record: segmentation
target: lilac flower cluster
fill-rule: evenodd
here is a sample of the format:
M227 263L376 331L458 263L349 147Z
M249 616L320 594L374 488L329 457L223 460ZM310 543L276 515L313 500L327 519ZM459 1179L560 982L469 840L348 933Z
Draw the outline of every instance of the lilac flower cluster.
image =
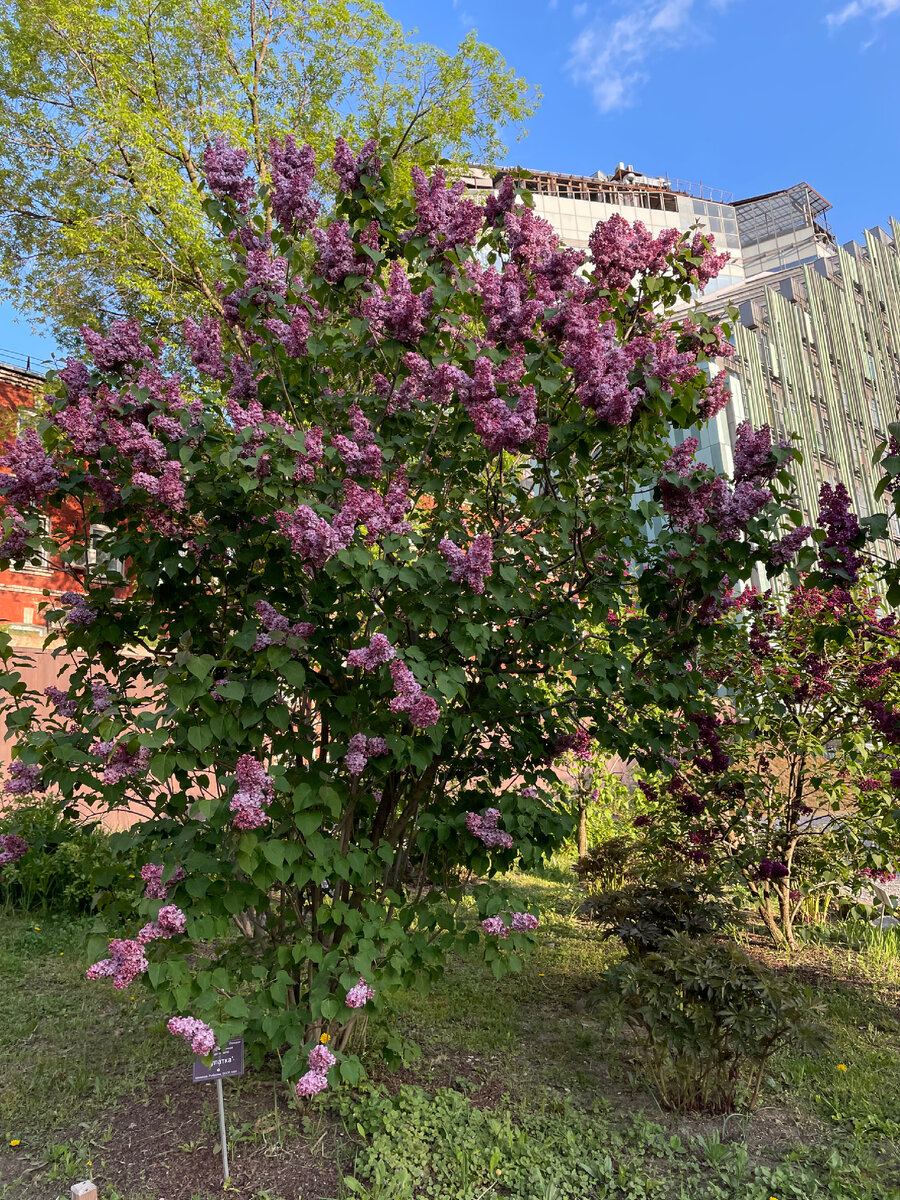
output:
M316 273L334 286L338 286L350 276L370 278L374 274L375 262L365 249L377 250L379 245L379 226L372 221L358 236L355 242L349 224L346 220L335 220L323 229L313 229L313 235L318 254L314 269Z
M195 1054L201 1057L206 1057L214 1053L217 1047L216 1035L209 1025L198 1019L190 1017L173 1017L167 1023L167 1028L173 1035L183 1037L188 1043Z
M511 930L518 932L533 932L539 927L539 919L532 914L515 912L511 914L511 923L507 924L502 916L489 917L481 921L481 927L487 935L507 938Z
M387 743L383 737L369 737L360 733L352 735L344 760L351 775L356 776L361 774L370 758L379 756L387 753Z
M102 713L112 706L112 694L111 690L107 684L101 681L91 682L92 706L95 712Z
M274 515L279 531L289 544L293 552L312 567L320 568L332 557L350 545L355 531L355 522L348 521L342 511L336 514L332 523L319 516L307 505L301 503L293 513L278 510Z
M144 944L154 940L162 939L167 940L178 934L184 933L186 926L186 917L183 911L175 905L166 905L161 907L155 921L150 922L141 928L137 936L137 940Z
M420 340L426 329L426 321L431 312L433 301L433 288L428 288L419 294L413 293L410 281L401 262L397 260L391 266L387 293L376 282L369 297L363 303L363 315L368 319L371 332L376 335L385 334L401 342L415 344Z
M140 873L142 879L146 885L144 896L148 898L165 900L170 889L185 878L185 871L180 867L176 868L167 883L163 883L162 878L165 868L161 865L147 863L142 866Z
M87 626L93 623L97 616L97 610L91 608L86 595L82 593L66 592L60 596L61 603L68 605L69 609L64 618L67 624Z
M440 553L447 559L450 579L454 582L464 582L477 594L484 593L484 580L492 575L493 543L491 537L485 533L475 537L468 551L461 551L452 540L444 537L439 544Z
M108 335L105 337L86 325L81 327L79 331L86 348L100 371L121 373L127 368L152 356L149 347L141 343L139 323L135 320L116 319L111 323Z
M102 778L103 785L113 786L125 779L144 775L151 757L151 750L145 746L130 752L125 742L119 743L99 741L91 744L90 753L94 756L106 760Z
M28 549L29 532L24 517L8 502L3 509L3 517L9 524L5 535L0 542L0 559L9 559L16 560L25 556Z
M376 632L371 638L368 647L352 650L348 654L345 665L352 669L361 669L365 671L372 671L394 659L396 655L396 649L385 635Z
M358 156L354 156L352 151L344 139L339 137L335 142L335 151L333 161L333 167L338 179L341 190L348 194L358 189L363 175L376 176L381 169L382 163L377 154L377 143L374 138L367 141Z
M303 621L292 623L284 615L279 613L266 601L260 600L253 605L262 627L252 647L253 651L258 652L272 644L280 644L288 637L294 637L306 640L311 636L315 628L314 624Z
M323 439L323 430L321 426L313 426L304 432L304 441L305 451L295 456L295 471L293 477L293 482L313 483L315 478L315 468L322 464L324 456Z
M370 424L358 404L354 403L350 408L348 414L352 432L351 437L338 434L331 439L348 473L355 476L366 476L376 479L381 478L383 471L382 453L371 433Z
M266 822L266 809L274 797L274 786L271 778L261 764L251 756L245 754L238 759L235 771L237 789L230 803L230 811L235 814L232 823L235 828L242 831L256 829Z
M17 795L29 794L42 788L40 777L40 766L36 764L25 764L20 759L15 759L9 764L8 777L5 787L5 791L10 794Z
M28 429L20 437L2 447L5 451L0 457L0 465L9 471L9 475L0 477L0 490L10 504L19 506L32 504L53 492L58 484L60 477L51 457L45 452L40 437L34 429Z
M889 869L881 868L873 868L867 867L860 870L858 874L862 877L873 882L884 883L892 882L898 878L898 873Z
M293 135L287 134L282 145L276 137L269 140L269 162L272 182L271 205L273 214L282 229L295 235L301 234L311 227L319 212L319 204L311 195L316 169L314 150L308 145L298 147Z
M252 179L245 177L248 155L246 151L229 146L225 138L220 135L213 144L206 147L203 157L203 170L206 181L211 191L217 198L233 200L241 212L246 212L255 191L255 185Z
M619 290L629 287L637 273L657 275L664 269L667 257L673 252L681 236L677 229L665 229L656 239L640 220L632 225L617 214L598 224L588 240L595 280L600 288Z
M440 708L436 701L425 693L410 669L397 658L390 664L390 672L395 686L395 695L390 704L390 711L396 714L405 711L414 727L424 729L436 724L440 716Z
M148 962L145 956L143 945L140 941L129 939L113 939L109 944L110 957L94 964L86 971L86 977L90 980L112 976L115 990L122 990L148 969Z
M222 352L222 337L219 322L213 316L205 316L199 326L191 318L187 318L182 326L184 339L191 352L191 362L196 368L209 377L220 380L225 380L226 370Z
M360 975L358 983L349 990L346 996L346 1005L351 1008L356 1009L364 1007L367 1002L375 998L376 992L371 986L367 984L364 978Z
M466 826L469 832L488 847L508 850L513 847L513 839L509 833L498 828L498 824L501 814L498 809L490 807L482 814L471 812L466 813Z
M755 431L748 419L738 424L734 453L734 482L769 480L773 477L777 469L777 462L772 452L771 432L769 424L765 424Z
M51 702L60 716L67 718L73 717L77 710L77 699L71 696L60 688L51 685L44 689L44 694Z
M16 862L26 854L29 848L27 841L15 834L0 834L0 866L5 866Z
M840 581L857 582L864 557L855 551L854 544L860 540L861 532L858 519L851 509L849 493L843 483L839 482L833 487L827 482L822 483L819 500L820 505L819 524L826 529L826 535L819 550L820 566L824 574L835 577ZM842 574L837 576L839 570Z
M308 1065L309 1069L300 1079L294 1089L299 1098L312 1097L328 1087L327 1072L337 1061L335 1056L326 1045L320 1043L313 1047L308 1058Z
M551 755L551 760L557 760L565 754L570 753L576 758L585 761L590 757L591 738L587 729L580 725L574 733L562 733L557 736Z
M464 199L465 183L461 179L448 188L444 170L436 169L430 181L419 167L412 167L417 224L413 236L424 237L430 247L465 245L473 245L477 240L483 226L484 210L472 200Z
M674 529L695 533L701 525L710 524L726 539L739 537L749 521L761 511L773 496L767 488L757 488L752 481L743 480L730 489L722 477L707 478L699 468L695 475L692 471L694 454L698 445L696 438L687 438L673 452L662 468L665 473L677 475L686 482L678 484L665 477L660 478L658 486L663 507Z
M789 869L785 863L767 858L764 858L759 864L757 870L757 875L760 880L769 881L778 881L786 878L789 874Z
M812 532L812 526L801 526L786 533L774 546L771 552L770 559L771 564L776 567L788 565L798 554L800 549L810 536Z

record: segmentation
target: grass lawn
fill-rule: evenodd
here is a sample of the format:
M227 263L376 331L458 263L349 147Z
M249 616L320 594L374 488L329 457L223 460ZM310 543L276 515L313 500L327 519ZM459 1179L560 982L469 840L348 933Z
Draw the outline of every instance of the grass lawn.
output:
M610 1035L595 1000L599 976L620 951L575 916L581 895L561 870L515 878L524 899L539 902L543 916L537 949L520 974L498 981L476 960L456 962L429 997L407 994L397 1001L397 1027L422 1053L391 1073L380 1062L381 1031L369 1028L361 1051L371 1079L362 1090L338 1089L300 1109L274 1069L225 1082L233 1176L229 1191L251 1200L494 1200L601 1200L900 1200L900 959L878 942L858 951L839 944L805 949L789 962L750 939L750 947L777 968L801 973L824 1005L834 1050L813 1060L785 1051L775 1061L759 1111L751 1117L690 1118L665 1115L636 1076L626 1041ZM0 920L0 1187L1 1200L57 1200L79 1179L96 1179L102 1200L204 1200L223 1195L214 1086L190 1083L190 1059L181 1043L167 1034L140 986L118 994L106 983L83 980L85 923L52 916L5 915Z

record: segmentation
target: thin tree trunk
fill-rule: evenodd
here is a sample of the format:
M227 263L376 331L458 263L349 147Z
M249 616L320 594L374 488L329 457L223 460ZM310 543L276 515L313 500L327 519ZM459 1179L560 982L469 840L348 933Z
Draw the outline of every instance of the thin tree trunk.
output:
M578 852L579 858L584 857L587 853L587 798L581 793L578 800L578 831L577 836Z

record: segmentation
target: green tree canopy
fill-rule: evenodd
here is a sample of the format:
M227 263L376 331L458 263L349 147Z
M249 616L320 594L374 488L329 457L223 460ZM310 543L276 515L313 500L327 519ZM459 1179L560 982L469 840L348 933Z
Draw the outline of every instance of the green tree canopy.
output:
M352 141L375 137L391 147L400 180L408 183L409 167L446 157L454 162L493 161L503 154L502 129L520 127L534 109L534 95L497 52L469 34L452 54L412 40L375 0L121 0L108 5L97 0L4 0L0 5L0 294L39 316L65 345L76 327L99 314L137 316L165 333L198 311L221 312L213 285L222 247L203 211L202 158L205 145L220 134L246 149L264 181L269 137L290 132L327 158L338 134Z

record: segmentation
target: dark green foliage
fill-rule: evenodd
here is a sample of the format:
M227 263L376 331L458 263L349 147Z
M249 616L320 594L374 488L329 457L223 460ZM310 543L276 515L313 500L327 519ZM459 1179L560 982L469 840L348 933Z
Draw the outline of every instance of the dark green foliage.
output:
M14 908L64 911L74 914L90 912L102 896L107 901L113 893L130 892L131 908L142 887L135 854L116 850L109 837L97 823L77 824L61 815L57 804L46 800L39 803L24 804L0 818L0 833L14 833L29 842L29 851L16 863L0 868L0 903Z
M573 869L581 882L591 891L604 891L622 881L631 881L638 875L645 858L641 845L632 838L625 836L615 836L600 844L591 847L587 854L578 859Z
M695 937L721 930L736 917L734 908L724 901L721 887L699 878L682 877L665 880L653 884L637 883L590 898L584 909L594 920L605 926L604 937L616 936L622 940L630 954L641 954L657 950L663 941L677 934Z
M824 1033L814 1022L822 1013L807 990L762 966L735 945L678 935L663 943L657 951L638 960L626 960L607 971L604 977L622 1022L634 1033L637 1055L648 1080L666 1109L718 1113L755 1108L769 1059L787 1038L793 1050L810 1053L823 1050L828 1045Z

